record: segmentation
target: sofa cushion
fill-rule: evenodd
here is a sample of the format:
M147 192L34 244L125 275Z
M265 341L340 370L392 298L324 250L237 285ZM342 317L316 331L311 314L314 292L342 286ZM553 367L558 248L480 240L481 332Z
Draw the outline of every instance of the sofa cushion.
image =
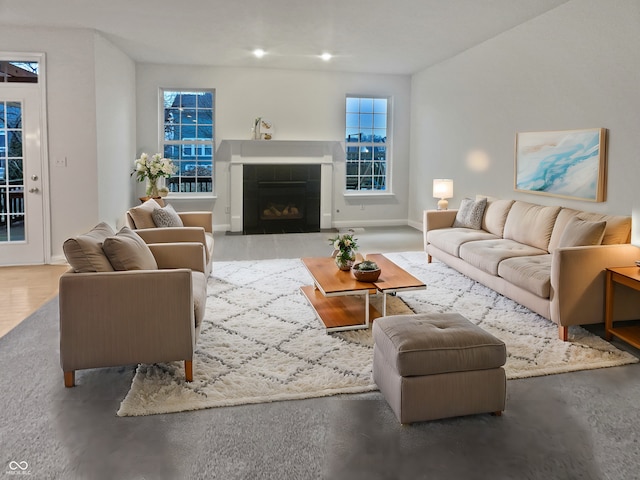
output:
M556 218L560 210L560 206L543 206L520 201L515 201L508 214L504 229L504 238L508 239L543 250L547 251Z
M507 239L499 239L495 240L485 240L470 242L461 245L459 251L461 258L471 265L492 275L497 275L499 263L508 258L523 256L530 256L547 254L547 251Z
M114 269L102 249L104 240L114 234L113 229L106 223L102 222L86 233L66 240L63 245L63 250L68 263L74 271L80 273L113 271Z
M460 227L465 228L480 229L482 225L482 219L487 203L487 199L483 198L476 201L469 198L464 198L454 220L453 227L458 228Z
M550 298L550 272L551 268L552 254L539 255L520 257L515 257L503 260L498 266L498 275L507 281L542 298Z
M152 218L154 222L156 227L184 227L183 223L180 217L171 204L166 204L165 206L160 208L156 208L152 210Z
M131 208L128 212L137 229L154 228L156 227L152 214L155 209L161 208L159 204L153 199L149 199L141 205Z
M103 245L103 249L114 270L118 271L135 270L157 270L157 264L150 249L140 236L127 227L123 227L116 235L105 239Z
M597 222L593 222L582 220L574 216L567 224L565 228L557 248L594 245L600 245L603 238L606 225L606 221Z
M427 242L441 250L458 258L460 245L468 242L482 240L498 239L499 237L483 230L479 230L464 228L447 228L432 230L427 233Z
M567 225L570 220L575 217L582 220L596 222L605 221L606 225L603 238L601 244L605 245L629 243L631 232L631 216L618 216L593 213L567 208L562 208L557 217L549 245L549 251L551 252L557 248Z
M606 221L606 226L601 244L604 245L619 244L630 243L631 235L632 220L631 216L622 216L598 214L596 213L582 212L578 217L584 220L596 222L601 221Z
M492 200L493 199L488 199L482 223L482 229L500 237L504 236L503 235L505 223L509 212L515 200L498 199Z

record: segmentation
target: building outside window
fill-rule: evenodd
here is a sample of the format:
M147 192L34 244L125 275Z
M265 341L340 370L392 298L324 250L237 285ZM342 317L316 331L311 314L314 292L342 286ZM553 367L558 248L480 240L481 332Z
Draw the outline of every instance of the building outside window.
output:
M178 170L172 177L167 180L167 186L172 193L183 194L212 194L214 182L214 102L215 94L214 90L174 90L162 89L161 96L163 123L161 136L162 140L162 149L164 157L171 159L177 166Z
M390 191L389 178L390 166L389 149L391 135L389 117L389 97L376 97L346 96L346 188L347 192L386 192Z

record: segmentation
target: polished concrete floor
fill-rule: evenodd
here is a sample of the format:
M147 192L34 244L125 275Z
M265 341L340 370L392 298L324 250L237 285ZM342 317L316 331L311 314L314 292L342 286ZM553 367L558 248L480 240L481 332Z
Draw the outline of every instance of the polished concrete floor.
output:
M4 408L0 409L0 475L9 474L11 462L28 462L30 478L63 479L171 479L493 479L602 479L619 480L640 478L640 366L636 365L508 381L506 410L502 416L479 415L400 426L379 392L213 409L154 416L120 418L114 415L132 380L134 367L98 369L77 372L78 387L65 390L58 361L57 300L53 300L0 340L0 384ZM331 249L327 240L334 232L312 234L243 236L217 235L214 259L223 260L326 255ZM357 231L362 251L419 250L422 244L421 232L405 227Z

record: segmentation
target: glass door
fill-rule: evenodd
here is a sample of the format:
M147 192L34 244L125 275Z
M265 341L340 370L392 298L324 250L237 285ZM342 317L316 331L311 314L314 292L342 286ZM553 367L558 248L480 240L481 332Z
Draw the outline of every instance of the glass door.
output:
M0 84L0 265L43 264L45 259L44 248L44 218L41 139L41 103L40 92L37 86L20 84Z

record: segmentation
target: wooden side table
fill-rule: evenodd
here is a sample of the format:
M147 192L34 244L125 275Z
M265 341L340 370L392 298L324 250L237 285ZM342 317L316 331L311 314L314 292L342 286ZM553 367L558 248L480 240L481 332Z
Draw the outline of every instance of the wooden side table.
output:
M640 348L640 325L628 326L619 326L614 328L613 321L614 297L614 284L617 283L626 286L635 290L640 291L640 268L636 266L631 266L627 267L614 267L606 269L605 300L605 336L606 340L610 340L614 336L624 341L637 348Z

